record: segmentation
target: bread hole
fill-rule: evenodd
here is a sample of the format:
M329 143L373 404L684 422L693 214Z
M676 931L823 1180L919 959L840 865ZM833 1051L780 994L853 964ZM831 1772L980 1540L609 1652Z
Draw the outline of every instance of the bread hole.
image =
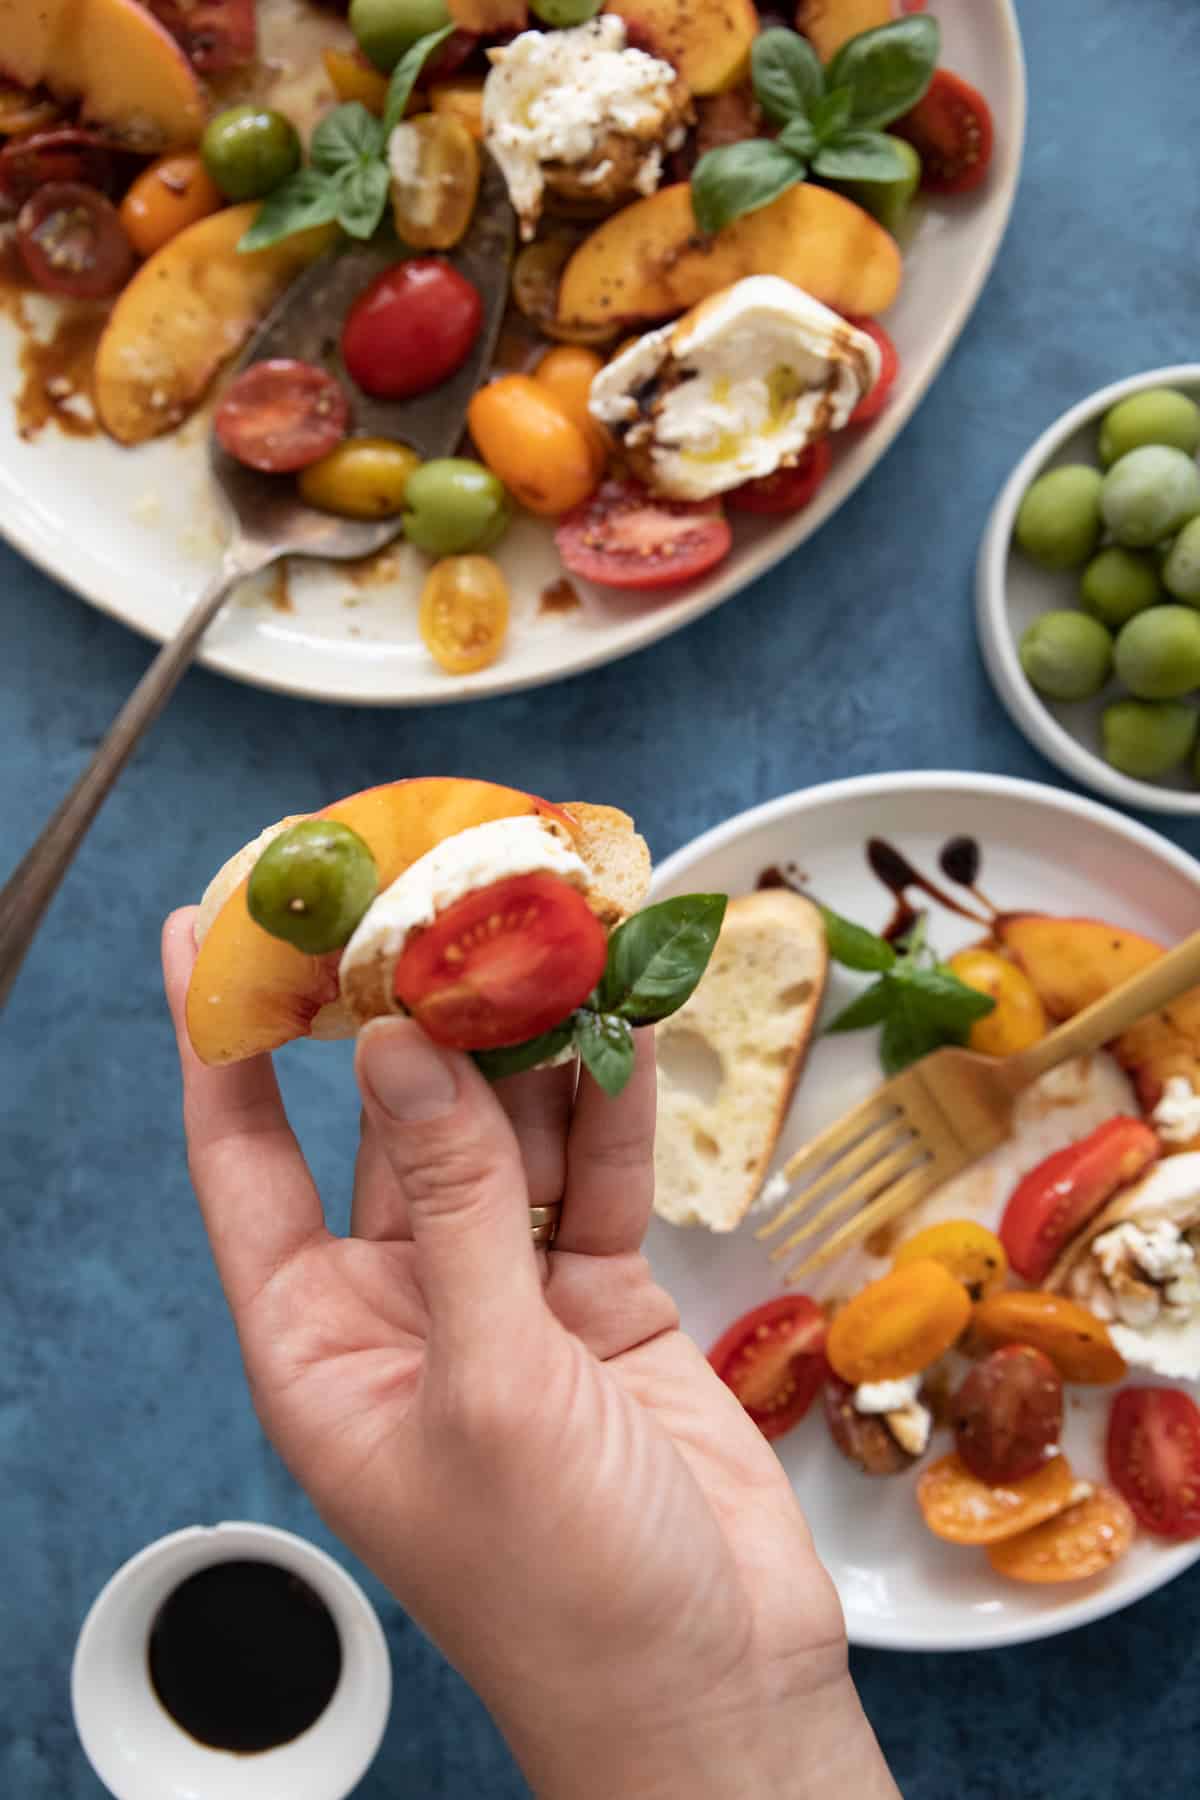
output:
M719 1055L701 1035L693 1031L679 1030L663 1036L657 1047L659 1067L667 1083L674 1088L682 1089L697 1099L701 1105L708 1107L714 1104L723 1081L723 1067Z
M803 981L792 985L782 991L777 998L777 1004L783 1008L799 1007L806 1003L812 995L813 985L811 981Z
M693 1140L694 1146L699 1153L706 1158L715 1159L719 1154L719 1144L709 1133L697 1128L693 1131Z

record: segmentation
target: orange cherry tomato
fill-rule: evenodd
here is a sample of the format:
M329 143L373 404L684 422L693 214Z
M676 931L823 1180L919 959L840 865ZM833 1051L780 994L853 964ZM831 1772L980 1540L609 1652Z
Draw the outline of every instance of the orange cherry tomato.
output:
M1057 1455L1031 1475L1002 1486L990 1486L971 1474L956 1453L941 1457L922 1472L917 1485L917 1498L926 1526L938 1537L957 1544L991 1544L1027 1531L1068 1508L1081 1497L1081 1488L1064 1457Z
M1026 1344L1043 1352L1054 1363L1065 1381L1083 1384L1107 1384L1121 1380L1127 1367L1112 1343L1106 1325L1083 1306L1060 1295L1037 1291L1013 1291L992 1295L975 1306L971 1322L973 1339L989 1348L1010 1344Z
M1004 1576L1027 1583L1048 1584L1084 1580L1106 1570L1127 1553L1135 1534L1134 1516L1125 1501L1111 1490L1103 1487L1037 1526L988 1547L987 1555L992 1568Z
M977 947L961 951L950 959L949 966L964 984L993 998L997 1002L992 1012L971 1026L967 1044L970 1049L987 1055L1004 1056L1028 1047L1042 1038L1049 1027L1041 1000L1029 979L1014 963L992 950Z
M381 116L385 106L389 83L388 77L369 63L362 53L327 47L321 53L325 70L340 102L359 102L377 116Z
M590 415L588 402L592 380L603 366L603 359L594 351L583 346L563 344L549 350L539 361L533 371L534 379L551 393L567 415L582 431L596 457L598 474L603 471L613 450L612 440L602 424Z
M481 78L464 77L453 82L435 85L430 89L429 102L433 113L452 117L464 126L475 140L482 140L484 134L482 105L483 83Z
M939 1262L923 1258L900 1267L861 1290L835 1316L829 1330L826 1349L828 1361L842 1379L853 1384L903 1378L926 1369L958 1339L971 1317L971 1303L966 1288Z
M490 665L498 656L508 628L509 591L501 571L491 559L477 554L446 557L434 565L424 583L420 605L419 628L423 641L440 666L449 674L467 674Z
M185 228L221 209L227 202L210 177L198 152L181 152L162 157L143 172L130 186L118 211L126 235L139 255L146 259Z
M489 383L475 393L468 408L468 427L482 458L520 503L536 514L555 516L566 512L586 499L596 486L597 474L593 453L587 438L547 387L528 376L512 374Z
M899 1268L915 1261L931 1260L941 1264L966 1289L971 1300L977 1301L1003 1288L1008 1272L1008 1260L1000 1240L991 1232L973 1220L963 1219L931 1225L900 1245L893 1260L893 1268Z
M474 139L459 120L447 114L425 113L401 122L388 141L392 172L392 205L396 232L410 248L446 250L457 244L466 232L474 211L480 179L480 156Z

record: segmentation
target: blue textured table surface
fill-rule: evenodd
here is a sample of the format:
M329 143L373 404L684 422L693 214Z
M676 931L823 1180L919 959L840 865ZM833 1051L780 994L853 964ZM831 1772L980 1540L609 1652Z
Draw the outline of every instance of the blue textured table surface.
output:
M1032 101L1027 159L1013 222L981 304L930 397L876 473L810 546L739 599L645 654L553 689L458 709L376 714L295 703L194 672L102 815L46 924L3 1021L0 1160L5 1219L0 1374L0 1792L6 1800L95 1800L101 1792L75 1741L68 1702L69 1657L85 1607L114 1568L148 1539L188 1523L242 1516L329 1538L259 1433L189 1188L179 1130L176 1070L156 971L159 920L265 821L404 772L482 773L552 794L592 793L630 808L660 855L733 812L793 788L851 773L947 766L1055 779L999 711L976 656L971 611L972 556L992 498L1016 455L1067 405L1110 379L1199 356L1195 154L1200 135L1200 11L1188 0L1021 0ZM909 1800L1002 1797L1096 1800L1149 1787L1164 1797L1195 1793L1200 1639L1200 1569L1118 1618L1037 1647L962 1657L855 1656L864 1701ZM5 845L15 855L36 832L147 662L148 646L0 548L4 627L0 732ZM518 1796L526 1790L479 1705L385 1595L368 1583L388 1628L396 1679L395 1707L383 1750L358 1795ZM297 1050L282 1057L285 1088L335 1218L345 1214L357 1113L345 1054ZM1165 829L1179 844L1200 852L1200 822Z

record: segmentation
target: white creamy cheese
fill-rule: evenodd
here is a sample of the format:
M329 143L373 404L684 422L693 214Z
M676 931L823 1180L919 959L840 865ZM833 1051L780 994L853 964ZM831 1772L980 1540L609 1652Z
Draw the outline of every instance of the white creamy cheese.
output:
M1106 1276L1110 1281L1127 1254L1153 1282L1164 1283L1195 1269L1195 1254L1174 1223L1164 1218L1141 1225L1131 1221L1119 1224L1097 1238L1092 1251Z
M1172 1145L1186 1143L1200 1134L1200 1094L1196 1093L1186 1076L1171 1076L1165 1084L1163 1093L1151 1116L1157 1134L1164 1143Z
M769 1177L747 1211L748 1217L762 1214L773 1210L787 1199L790 1191L790 1183L783 1171L779 1171Z
M932 1429L932 1413L918 1401L913 1401L910 1405L890 1412L885 1415L887 1427L902 1449L911 1456L918 1457L923 1454L928 1445Z
M701 501L793 462L810 443L845 426L860 398L873 386L881 368L876 343L807 293L779 276L748 276L696 308L682 320L644 335L604 366L592 381L588 407L597 420L615 430L656 491L670 497Z
M902 1379L888 1380L861 1384L854 1390L853 1403L856 1410L865 1414L877 1414L886 1413L905 1407L918 1396L922 1379L920 1373Z
M1121 1197L1125 1217L1098 1234L1072 1270L1067 1289L1108 1324L1114 1345L1131 1366L1146 1369L1170 1378L1200 1379L1200 1271L1195 1238L1200 1229L1200 1152L1166 1157Z

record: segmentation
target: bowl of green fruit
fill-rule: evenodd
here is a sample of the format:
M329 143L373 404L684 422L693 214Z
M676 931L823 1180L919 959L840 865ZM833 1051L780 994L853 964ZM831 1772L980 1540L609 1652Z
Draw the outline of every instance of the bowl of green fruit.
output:
M977 568L977 620L982 653L991 678L1014 723L1057 765L1080 782L1131 807L1200 815L1200 364L1162 368L1109 386L1076 405L1039 438L1013 471L995 504L981 545Z

